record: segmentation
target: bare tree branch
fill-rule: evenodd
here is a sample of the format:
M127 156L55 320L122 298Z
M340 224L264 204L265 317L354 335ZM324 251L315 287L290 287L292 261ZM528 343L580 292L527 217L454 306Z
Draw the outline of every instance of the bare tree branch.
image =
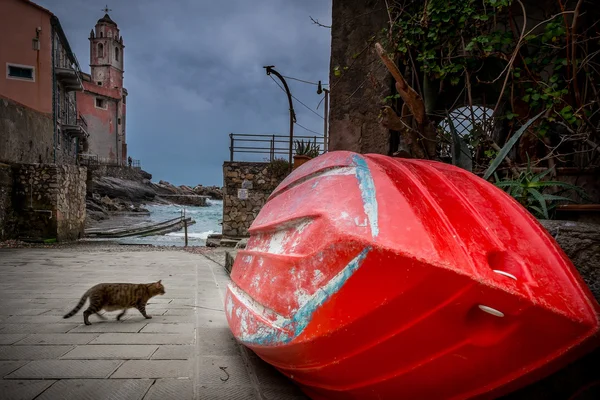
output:
M325 25L321 23L317 20L312 18L312 16L309 16L309 17L313 23L321 27L331 29L331 26Z

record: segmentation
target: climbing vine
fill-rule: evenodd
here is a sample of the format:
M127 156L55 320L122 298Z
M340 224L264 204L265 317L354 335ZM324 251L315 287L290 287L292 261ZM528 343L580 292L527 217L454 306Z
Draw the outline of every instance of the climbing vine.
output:
M543 116L530 126L505 159L509 163L524 164L531 157L531 165L543 167L599 165L600 122L599 97L600 64L598 60L600 41L599 16L593 1L579 0L425 0L387 0L389 23L383 32L382 44L388 54L393 56L410 86L422 97L428 117L436 124L448 117L448 111L459 106L493 108L493 126L483 127L474 118L470 131L464 134L476 169L483 170L512 133L535 115L543 111ZM402 102L398 93L382 99L402 116ZM448 130L440 129L438 140L451 146L452 140Z

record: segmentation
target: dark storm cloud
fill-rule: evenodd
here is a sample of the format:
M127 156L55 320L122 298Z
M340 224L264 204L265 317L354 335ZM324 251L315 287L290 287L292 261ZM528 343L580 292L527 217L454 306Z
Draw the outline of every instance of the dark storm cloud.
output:
M222 164L229 156L229 132L288 134L288 108L286 96L265 73L263 65L273 65L284 75L310 80L328 82L330 31L312 24L310 15L326 24L330 24L331 0L239 0L219 1L197 0L129 0L109 4L111 18L118 24L124 38L125 86L128 90L127 121L128 148L132 157L141 159L144 168L153 174L155 180L165 179L177 184L222 184ZM58 16L84 71L89 72L89 33L102 14L102 4L89 0L38 0L37 3L49 9ZM314 109L320 99L314 86L288 81L293 95ZM323 120L295 102L298 122L311 130L322 132ZM296 126L295 133L313 135Z

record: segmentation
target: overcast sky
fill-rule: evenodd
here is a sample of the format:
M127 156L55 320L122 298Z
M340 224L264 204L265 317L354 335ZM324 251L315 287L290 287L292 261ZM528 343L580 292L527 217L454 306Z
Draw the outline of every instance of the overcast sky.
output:
M127 113L127 138L129 155L142 162L142 167L153 175L154 182L163 179L175 184L222 185L222 163L229 158L229 133L289 134L289 115L286 94L265 74L264 65L274 65L281 74L306 80L328 82L330 50L330 30L311 23L310 16L327 25L331 24L331 0L232 0L224 1L202 0L128 0L108 4L110 17L117 23L124 40L125 86L128 90ZM58 16L83 70L89 72L89 32L103 15L103 4L93 0L33 0ZM314 110L321 99L315 86L288 80L292 94ZM323 130L323 120L294 100L298 123L320 134ZM295 125L295 134L315 135ZM322 103L317 112L322 115Z

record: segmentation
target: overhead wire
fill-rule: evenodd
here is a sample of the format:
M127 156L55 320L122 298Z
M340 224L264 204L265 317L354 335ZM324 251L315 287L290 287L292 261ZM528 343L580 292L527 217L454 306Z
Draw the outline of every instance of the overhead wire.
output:
M303 80L301 79L282 75L284 78L296 81L313 85L318 86L319 84L318 82L314 82ZM330 84L326 83L321 83L322 86L327 86Z
M324 117L315 111L300 100L296 97L294 95L290 94L293 99L294 99L303 106L310 111L320 118L323 119L324 119ZM283 92L287 94L286 90L270 75L269 76L279 87Z
M307 128L296 122L295 121L295 125L297 125L307 131L315 134L322 137L323 135L323 133L321 132L317 132L313 130Z

